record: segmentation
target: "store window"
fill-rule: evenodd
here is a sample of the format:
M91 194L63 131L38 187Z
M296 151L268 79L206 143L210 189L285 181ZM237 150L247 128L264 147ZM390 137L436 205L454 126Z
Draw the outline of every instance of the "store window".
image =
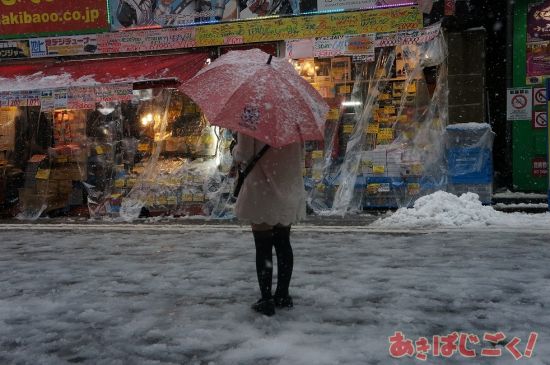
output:
M447 121L445 47L440 36L426 43L377 48L373 58L362 55L321 58L305 58L292 60L295 68L325 99L331 108L328 117L324 142L306 142L304 173L311 211L322 214L339 214L371 208L391 208L411 205L419 197L439 189L445 189L446 169L443 157L444 129Z
M112 100L108 98L95 104L94 108L52 108L49 112L35 106L3 107L0 111L0 166L2 175L2 210L5 215L18 213L20 218L35 219L41 216L76 215L96 217L118 217L135 218L139 216L168 215L210 215L219 205L221 183L231 164L228 150L230 134L208 124L200 110L189 98L172 87L135 90L129 100ZM223 214L223 209L218 207L218 214Z

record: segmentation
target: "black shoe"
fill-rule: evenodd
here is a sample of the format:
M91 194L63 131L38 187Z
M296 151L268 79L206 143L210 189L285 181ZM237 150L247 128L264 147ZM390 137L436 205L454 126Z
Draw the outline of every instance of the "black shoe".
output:
M273 299L274 299L274 303L276 308L293 308L293 302L292 297L288 295L286 296L279 296L275 295Z
M273 316L275 313L275 304L273 299L259 299L256 303L252 305L252 309L257 312L267 316Z

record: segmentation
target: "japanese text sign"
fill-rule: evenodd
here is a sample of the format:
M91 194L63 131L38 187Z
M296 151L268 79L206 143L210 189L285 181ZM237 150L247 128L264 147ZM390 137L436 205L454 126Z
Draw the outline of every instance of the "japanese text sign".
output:
M11 37L25 35L42 35L50 33L69 33L74 32L107 30L109 25L107 15L107 4L105 0L0 0L0 37Z

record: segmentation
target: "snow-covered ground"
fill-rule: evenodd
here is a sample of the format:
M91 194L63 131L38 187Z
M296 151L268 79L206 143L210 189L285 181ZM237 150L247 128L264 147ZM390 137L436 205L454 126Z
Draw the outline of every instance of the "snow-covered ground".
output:
M505 214L481 205L473 193L457 197L440 192L418 200L413 209L401 209L367 226L296 226L292 236L296 264L292 287L296 308L278 311L271 319L252 312L248 306L258 298L251 233L237 225L177 225L177 220L139 224L0 224L0 364L245 364L397 364L426 363L412 358L391 358L389 337L399 330L411 341L456 333L475 335L480 341L466 345L477 352L474 360L456 353L450 358L428 355L428 363L445 364L550 364L550 264L550 214ZM482 336L501 331L506 338L498 347L502 355L494 359L480 355L482 350L494 348ZM516 361L510 352L517 337L519 355L523 355L531 332L539 333L532 357Z

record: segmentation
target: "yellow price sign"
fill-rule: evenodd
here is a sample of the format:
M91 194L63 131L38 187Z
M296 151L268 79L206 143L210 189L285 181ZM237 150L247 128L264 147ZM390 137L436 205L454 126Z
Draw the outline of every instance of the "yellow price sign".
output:
M407 123L409 120L407 115L405 114L400 115L397 119L397 121L403 123Z
M337 108L331 108L328 113L327 115L327 119L330 120L337 120L339 117L339 109Z
M351 134L353 132L354 126L354 125L349 124L345 124L343 127L343 132L347 134Z
M339 93L342 94L347 94L351 93L351 86L349 85L341 85L339 88Z
M385 171L385 166L383 165L373 165L372 168L374 174L383 174Z
M128 179L127 180L126 185L129 187L133 187L135 185L136 181L136 179L134 178L130 178Z
M420 184L418 183L409 183L407 186L407 188L408 194L413 195L419 194L420 190Z
M392 140L393 138L393 129L391 128L381 128L378 133L378 137L376 137L380 140Z
M38 169L38 170L35 176L36 179L44 180L48 180L50 175L50 170L48 169Z
M367 133L372 134L378 134L380 128L378 123L369 123L367 127Z
M95 147L95 152L96 150L97 155L101 155L104 154L104 150L103 150L102 146L99 146L99 145Z
M317 180L322 178L322 171L318 170L314 170L313 172L312 170L312 178Z
M193 200L193 194L189 193L183 193L182 196L182 200L186 202L192 202Z
M177 197L175 196L168 196L167 199L167 204L170 205L177 205Z
M374 183L367 185L367 193L371 194L375 194L378 193L378 189L380 188L380 184Z
M396 113L396 109L395 106L385 106L384 109L384 113L387 114L394 114Z
M125 185L125 180L123 179L116 179L115 182L115 187L118 188L123 188Z
M321 150L315 150L311 152L312 159L324 158L323 157L323 151Z
M149 144L145 143L142 143L138 144L138 151L141 152L148 152L149 150Z
M193 202L203 202L204 200L204 194L193 194L192 199Z

